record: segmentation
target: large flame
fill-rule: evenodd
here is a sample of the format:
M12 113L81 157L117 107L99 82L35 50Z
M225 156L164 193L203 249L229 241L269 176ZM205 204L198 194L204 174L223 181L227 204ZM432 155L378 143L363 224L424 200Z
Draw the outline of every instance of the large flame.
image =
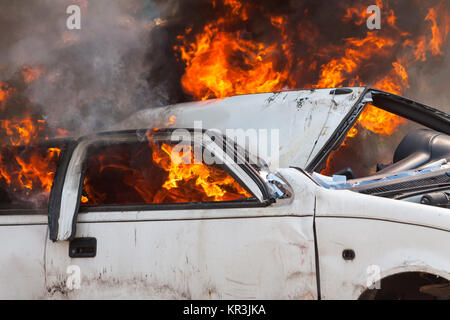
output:
M253 197L223 169L217 166L208 165L194 162L193 153L185 150L185 154L172 153L174 146L164 142L158 143L150 138L148 144L143 143L136 149L129 145L103 146L88 161L87 170L84 182L84 189L81 201L84 205L115 204L153 204L191 202L228 201Z
M0 202L2 206L21 207L23 203L33 203L38 207L45 206L48 199L61 150L59 146L42 146L43 141L50 139L46 135L48 128L46 121L31 113L32 109L29 101L20 97L18 91L8 83L0 82L0 114L14 114L14 116L4 119L0 119L1 144L0 149ZM37 80L43 71L26 65L21 72L24 83L28 84ZM20 107L22 111L18 113L11 109L16 107L16 101L21 101Z
M446 41L450 26L450 19L445 6L445 1L441 1L436 7L429 8L425 20L428 24L428 33L414 36L398 28L395 12L381 0L375 1L385 16L387 32L367 31L364 38L348 38L343 40L342 46L316 47L314 42L315 30L308 20L301 23L309 28L299 27L300 35L286 31L287 17L282 15L269 15L270 22L278 33L277 40L268 44L246 38L243 30L231 27L237 23L245 23L252 5L246 2L235 0L223 0L224 14L215 21L206 24L202 30L194 35L191 27L187 28L185 34L178 36L179 44L174 47L185 64L185 72L182 78L182 88L196 99L219 98L237 94L273 91L303 85L298 79L294 79L290 71L293 61L290 46L298 37L313 48L317 58L329 57L328 61L320 66L318 80L310 85L316 88L339 87L346 85L371 85L377 88L397 94L401 94L405 88L409 88L408 69L413 63L426 60L428 56L438 56L443 54L442 47ZM367 108L358 121L360 126L376 133L391 134L404 120L376 108ZM360 78L359 74L364 72L364 67L372 65L376 61L390 60L393 50L400 45L407 49L388 69L379 75L375 83L364 83ZM346 9L342 22L362 26L369 16L366 6L361 4ZM314 60L311 64L311 70L317 65ZM302 64L302 56L295 62Z
M219 98L237 94L265 92L281 89L291 82L287 66L291 64L291 55L288 51L287 42L282 44L276 43L269 45L262 42L247 39L245 32L229 28L229 21L244 21L248 20L247 11L248 4L236 0L224 0L224 5L229 9L221 19L205 25L202 31L194 36L194 41L189 40L192 32L192 28L187 28L185 34L177 37L179 44L174 47L186 65L186 69L181 81L185 91L190 94L196 99L203 100L210 98ZM280 33L281 38L287 41L286 28L286 21L284 16L272 16L270 22ZM280 69L278 58L282 54L285 58L285 66Z
M28 147L24 151L19 149L3 147L0 157L0 179L10 188L15 192L25 191L28 196L34 190L42 191L49 193L51 189L54 175L56 168L56 163L60 154L61 149L51 147L43 151L37 147Z
M154 202L159 203L165 202L167 197L176 202L186 202L186 200L192 198L192 190L201 190L204 195L202 199L196 201L227 201L251 197L251 195L243 188L224 170L216 166L211 166L200 163L194 163L194 153L191 146L189 146L190 152L186 152L191 158L186 159L173 153L173 146L164 143L159 147L152 143L153 155L153 160L155 164L165 170L168 174L166 181L162 184L162 189L158 191L154 198Z
M61 152L60 148L53 147L43 148L34 146L38 139L38 134L44 124L44 120L34 120L30 118L19 120L0 120L0 125L4 130L10 142L1 148L0 155L0 183L4 183L10 192L25 192L26 195L43 192L48 195L51 189L57 162Z
M274 29L278 34L271 43L263 42L246 38L242 29L236 29L235 25L245 25L249 16L248 12L253 8L251 3L235 0L222 0L225 10L220 18L207 24L200 32L193 34L193 29L189 27L184 34L178 36L179 44L174 47L185 65L185 72L182 78L183 90L197 99L219 98L236 94L275 91L280 89L310 86L317 88L370 85L376 88L396 94L402 94L409 85L408 68L431 57L443 56L443 46L446 42L450 27L450 16L448 12L448 4L443 0L438 2L437 6L425 9L425 23L427 28L423 34L413 35L401 29L398 25L398 17L385 1L377 0L376 4L381 8L384 19L382 30L367 31L363 37L350 37L342 40L342 45L319 46L314 39L320 35L313 23L307 19L307 8L304 17L297 29L287 26L287 16L268 14L261 19L268 18ZM360 127L377 134L390 135L407 121L398 116L369 105L365 109L347 136L347 140L356 136ZM345 24L353 24L363 29L368 17L367 6L360 4L346 8L341 20ZM294 60L291 46L298 39L312 50ZM310 72L318 72L314 83L303 82L294 71L296 63L300 69ZM361 76L365 74L367 68L376 69L373 64L380 64L379 72L370 76L372 83L366 83ZM318 66L317 61L327 61ZM305 61L310 64L305 69ZM344 147L349 141L344 141Z
M34 119L30 117L24 119L0 120L0 127L5 130L6 134L9 139L10 144L14 146L25 145L37 140L39 133L43 130L44 120Z
M175 47L181 54L182 59L186 62L186 72L182 78L182 84L184 89L198 99L203 100L215 97L220 97L251 92L265 92L283 88L281 84L287 81L288 77L287 72L279 72L275 70L275 57L277 50L276 45L266 46L264 44L243 39L240 34L236 35L236 39L231 37L229 33L221 31L219 27L224 20L220 20L218 26L214 24L206 25L202 33L196 36L196 42ZM184 36L179 36L180 41L185 41Z

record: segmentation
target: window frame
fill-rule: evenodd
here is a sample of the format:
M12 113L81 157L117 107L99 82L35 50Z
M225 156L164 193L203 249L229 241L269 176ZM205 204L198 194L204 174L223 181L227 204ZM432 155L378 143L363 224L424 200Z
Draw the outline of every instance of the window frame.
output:
M398 95L372 88L366 88L347 116L343 119L341 123L324 146L306 168L305 170L310 173L314 172L323 164L333 151L340 147L348 132L354 125L365 108L368 103L378 108L424 126L430 129L450 135L450 115L444 112L426 105L406 98Z
M79 213L100 212L109 211L107 212L124 211L154 211L163 209L166 210L192 209L215 208L237 208L242 207L242 204L247 204L254 207L260 206L260 202L253 195L251 198L247 198L228 201L210 201L192 202L170 203L154 203L132 204L111 204L89 205L84 206L80 202ZM83 162L82 181L84 181L87 169L87 161L92 154L91 148L97 145L102 145L106 144L113 145L123 143L123 141L109 141L105 143L105 141L99 142L97 141L87 146L86 154ZM215 164L224 170L240 185L248 192L252 194L251 190L247 186L241 178L225 164ZM203 148L202 153L206 147L206 146L202 145ZM234 155L242 159L235 153ZM168 140L162 139L163 142ZM80 189L84 189L82 185ZM133 144L133 139L130 139ZM139 142L136 139L134 142Z
M112 205L81 207L81 199L89 147L98 143L112 142L117 143L139 141L137 136L146 134L147 129L133 130L106 132L80 138L69 150L71 160L66 160L64 173L58 173L58 185L54 192L52 206L49 212L50 239L54 241L71 239L75 236L77 218L79 213L84 214L96 212L118 212L141 211L171 211L182 210L236 208L265 207L273 203L269 195L268 187L255 169L246 162L238 165L229 154L224 154L225 157L223 167L236 181L253 194L256 198L230 201L214 202L194 202L167 204ZM166 134L170 139L170 134L174 129L159 129L156 134ZM206 145L202 143L202 147L211 147L220 148L216 143ZM192 134L195 129L184 129Z

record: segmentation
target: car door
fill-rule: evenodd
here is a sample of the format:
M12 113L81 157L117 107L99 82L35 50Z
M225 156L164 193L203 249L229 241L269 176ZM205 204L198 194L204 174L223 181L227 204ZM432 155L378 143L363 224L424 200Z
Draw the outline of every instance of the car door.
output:
M195 181L186 178L178 180L171 175L177 168L185 172L183 163L174 168L172 163L162 160L164 145L153 146L148 151L148 142L137 139L135 134L128 138L121 135L81 142L75 150L69 165L63 190L57 229L47 246L46 271L50 298L114 298L205 299L259 299L282 298L313 299L317 297L315 270L313 224L314 201L284 199L273 204L260 180L238 165L225 156L222 165L186 164ZM198 181L203 174L213 178L205 185ZM70 199L77 199L79 205L69 205ZM178 185L168 188L175 180ZM84 172L78 178L76 172Z

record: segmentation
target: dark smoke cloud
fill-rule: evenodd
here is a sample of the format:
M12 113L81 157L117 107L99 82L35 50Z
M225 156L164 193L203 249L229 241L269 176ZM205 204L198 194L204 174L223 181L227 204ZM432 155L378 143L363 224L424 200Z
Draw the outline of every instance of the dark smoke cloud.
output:
M160 15L158 9L152 2L141 0L51 0L29 1L1 0L0 8L0 80L18 79L17 74L25 64L43 70L40 79L27 86L21 85L22 94L33 100L32 107L46 119L49 125L68 129L75 135L89 132L107 127L133 112L151 105L165 102L156 100L146 80L149 70L145 57L149 44L149 32L154 26L154 19ZM81 30L67 30L66 25L66 7L71 4L78 4L82 9Z
M429 105L437 107L449 113L450 113L450 55L450 42L449 40L446 47L444 50L446 54L440 61L431 65L422 66L418 66L410 70L410 77L412 81L411 89L406 92L411 98Z
M288 27L295 41L289 45L294 55L304 61L300 64L293 64L291 71L295 84L286 84L290 88L309 88L317 83L321 65L326 64L333 56L323 55L324 48L342 47L345 38L363 39L367 32L366 24L343 23L342 19L348 7L366 7L375 3L375 0L328 1L306 0L292 0L266 1L245 1L241 3L251 3L248 20L244 22L236 19L227 25L227 32L239 31L244 38L268 44L281 43L279 33L270 22L270 16L283 15L288 16ZM149 80L151 87L163 86L170 102L179 102L193 99L184 92L179 84L184 71L184 65L174 53L173 46L178 44L176 36L184 33L185 28L192 28L191 39L202 30L206 24L216 21L231 9L220 1L215 1L215 8L212 1L200 0L174 0L170 1L157 1L156 4L164 4L166 9L162 11L165 23L151 31L151 41L154 45L150 47L148 63L150 67ZM388 8L393 9L397 17L397 25L399 29L412 35L429 34L430 24L424 20L428 9L443 1L435 0L425 2L417 0L384 0L385 9L382 13L382 29L376 32L381 36L398 36L398 42L394 46L391 57L375 56L371 62L360 67L356 74L366 85L372 85L382 76L387 74L392 68L392 63L410 49L403 46L398 32L387 26ZM448 91L449 69L449 49L444 47L445 56L431 59L410 70L410 88L405 88L404 95L435 106L450 112L450 99ZM279 68L285 65L281 56ZM309 69L313 63L317 66L314 70ZM349 82L356 79L349 77ZM445 10L450 10L446 5Z

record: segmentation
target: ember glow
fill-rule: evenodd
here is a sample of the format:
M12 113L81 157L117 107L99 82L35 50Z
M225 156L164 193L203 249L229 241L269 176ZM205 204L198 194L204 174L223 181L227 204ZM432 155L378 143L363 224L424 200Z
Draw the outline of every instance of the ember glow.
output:
M23 77L25 82L28 83L34 82L34 81L38 80L42 73L42 70L36 68L36 69L31 68L33 67L28 66L24 66L22 72Z
M0 112L5 110L5 107L6 103L11 95L13 94L13 89L8 86L9 85L5 83L1 81L0 81Z

